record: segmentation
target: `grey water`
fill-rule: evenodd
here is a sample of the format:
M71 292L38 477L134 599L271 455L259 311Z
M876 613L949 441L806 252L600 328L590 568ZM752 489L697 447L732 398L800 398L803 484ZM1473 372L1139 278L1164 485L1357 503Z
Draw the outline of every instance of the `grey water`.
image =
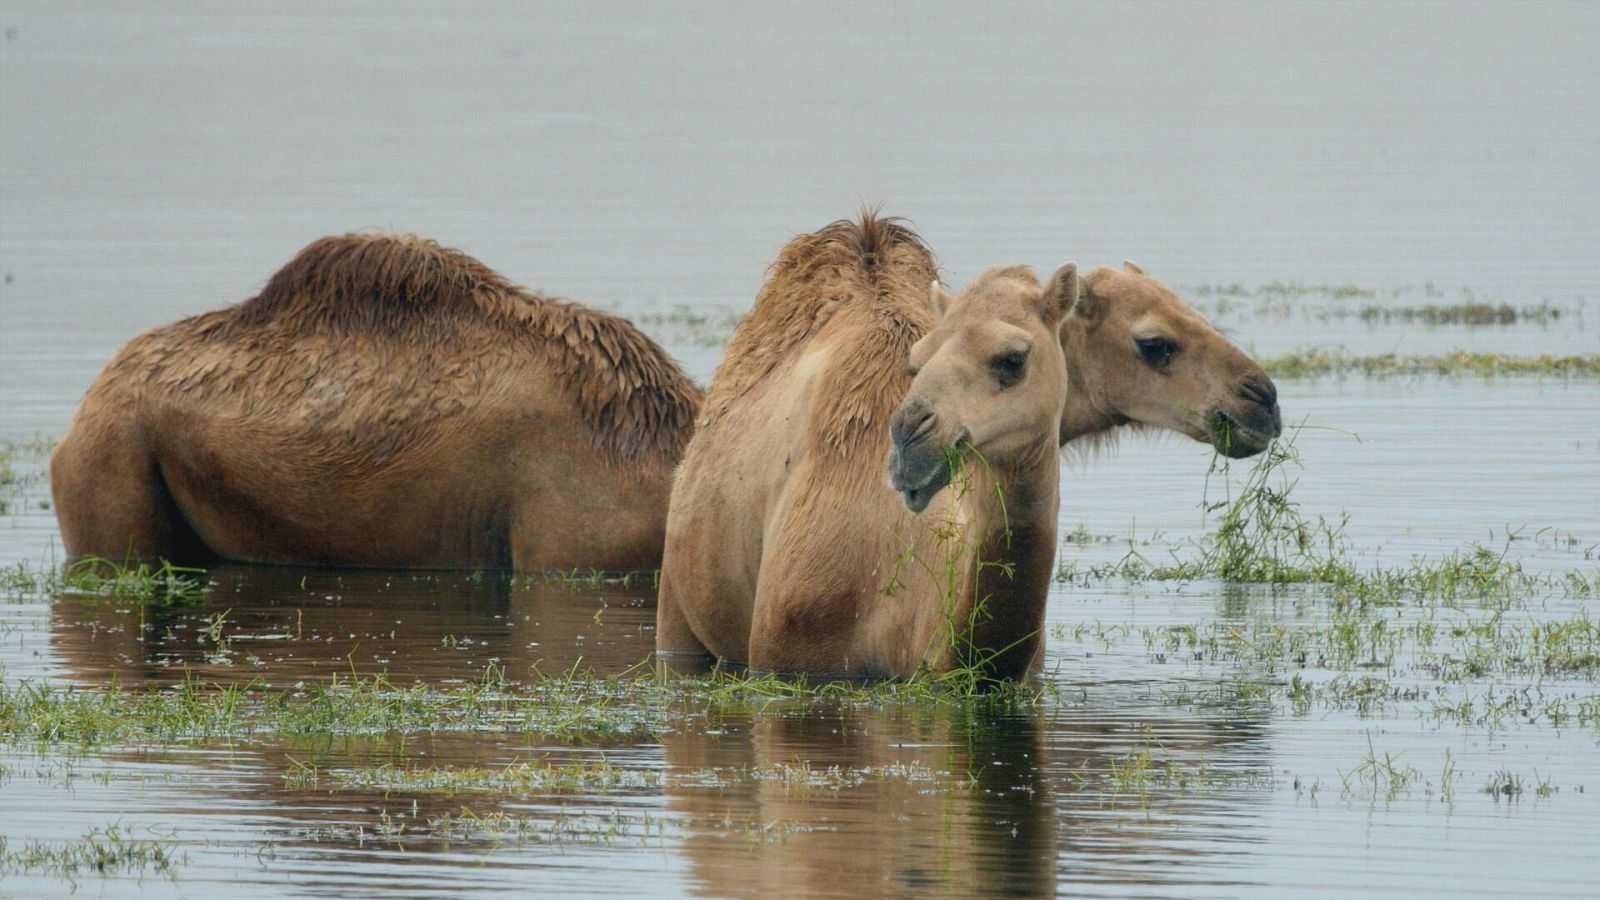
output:
M416 232L468 251L519 283L636 317L703 383L726 335L676 325L670 311L737 317L784 240L874 203L913 222L956 285L991 263L1116 265L1128 257L1191 297L1250 352L1593 354L1600 351L1600 5L601 4L31 4L0 2L0 439L59 438L82 391L117 347L142 329L249 297L303 245L324 234L374 228ZM0 743L0 835L14 854L26 841L71 842L108 823L168 835L184 856L172 880L151 872L61 875L0 858L0 895L479 896L516 891L637 895L977 895L1588 894L1600 876L1591 825L1600 809L1598 726L1527 715L1486 723L1439 716L1436 706L1469 695L1597 702L1595 666L1545 678L1503 668L1474 676L1405 656L1372 673L1391 690L1371 706L1191 701L1223 685L1354 679L1366 670L1172 650L1143 631L1260 634L1335 624L1347 599L1321 586L1282 592L1213 582L1060 583L1050 596L1046 703L1012 715L891 708L732 716L718 728L615 742L529 745L522 734L419 734L399 739L257 740L85 749ZM283 689L353 671L448 687L501 665L512 679L581 665L621 673L651 656L654 596L648 586L510 586L494 578L234 567L216 569L202 603L156 612L70 597L0 601L0 684L173 685L186 677ZM1592 379L1371 378L1353 375L1278 383L1303 463L1293 494L1307 515L1340 519L1362 565L1399 566L1482 544L1537 573L1593 572L1600 538L1600 384ZM1203 509L1241 479L1186 439L1134 439L1064 464L1063 564L1185 553L1216 521ZM532 757L609 763L634 777L613 790L471 794L300 785L293 762L315 751L332 769L395 761L495 767ZM0 523L0 566L48 564L60 551L39 460L21 455ZM1554 322L1432 327L1328 312L1468 299L1566 310ZM430 832L426 823L467 808L533 824L520 836ZM1593 598L1519 596L1508 614L1551 624L1590 614ZM1314 285L1273 307L1217 304L1217 286ZM1129 788L1128 767L1151 755L1198 777ZM1418 773L1403 785L1364 779L1368 758ZM223 658L201 637L219 612L236 640ZM833 779L757 777L801 763ZM1468 607L1444 618L1479 623L1495 611Z

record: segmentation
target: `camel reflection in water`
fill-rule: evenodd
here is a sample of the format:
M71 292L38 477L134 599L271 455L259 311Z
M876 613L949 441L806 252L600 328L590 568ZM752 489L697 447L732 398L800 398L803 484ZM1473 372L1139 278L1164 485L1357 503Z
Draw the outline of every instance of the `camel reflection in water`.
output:
M100 683L113 673L123 685L182 681L186 671L206 682L233 683L257 679L273 687L340 675L388 673L398 685L478 678L492 662L513 678L526 677L534 664L547 673L565 671L579 663L598 672L620 671L649 657L653 644L654 588L648 578L624 586L499 573L306 569L228 564L208 570L213 586L201 604L132 608L126 602L63 600L53 608L51 645L67 673L81 683Z
M244 742L219 755L185 755L214 773L184 786L193 799L175 813L202 815L268 811L265 824L282 867L334 855L356 866L369 857L375 821L387 814L406 826L406 847L444 846L427 833L427 822L467 809L543 823L543 836L520 852L545 854L550 838L595 849L668 851L680 855L689 890L706 895L1032 895L1053 893L1062 877L1131 885L1196 878L1191 863L1225 866L1218 849L1250 840L1250 792L1189 792L1156 784L1135 798L1108 793L1113 770L1140 746L1159 745L1163 757L1232 772L1270 773L1264 712L1232 711L1224 718L1105 690L1029 710L994 711L978 706L772 707L757 714L716 714L675 731L558 745L523 734L443 733L405 736L308 736ZM261 681L279 687L342 674L387 672L395 684L460 682L478 679L492 660L515 682L534 671L622 672L650 657L653 586L570 585L500 576L229 567L210 573L217 586L201 605L144 610L117 604L64 599L53 606L51 648L56 664L77 683L170 684L190 673L207 682ZM611 788L566 795L511 790L454 794L299 783L292 776L309 762L324 768L496 766L537 760L595 762L601 760L644 776ZM562 824L581 820L590 832L561 837ZM384 856L384 866L412 865L403 854ZM207 632L223 611L220 646Z
M752 772L758 777L715 788L678 787L667 794L667 809L690 826L683 844L700 891L708 896L893 896L928 893L944 896L1033 896L1053 894L1068 868L1099 881L1151 884L1163 882L1162 859L1171 863L1174 878L1187 862L1225 863L1215 855L1224 825L1209 815L1220 802L1234 809L1225 840L1248 842L1250 796L1197 796L1151 784L1136 795L1107 791L1113 766L1127 765L1130 753L1157 743L1162 758L1258 773L1270 771L1261 721L1211 722L1176 711L1061 709L1007 712L959 707L844 710L833 716L763 716L725 726L721 735L683 733L662 736L666 760L674 771L718 770ZM768 846L741 846L725 838L727 822L756 825ZM1191 884L1204 878L1191 869L1181 875Z

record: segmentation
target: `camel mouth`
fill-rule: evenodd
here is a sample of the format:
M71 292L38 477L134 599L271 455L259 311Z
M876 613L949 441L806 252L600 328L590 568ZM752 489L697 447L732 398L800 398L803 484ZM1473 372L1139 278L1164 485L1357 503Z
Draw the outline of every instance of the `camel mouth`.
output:
M1213 414L1209 423L1208 441L1217 452L1231 459L1241 459L1253 456L1265 450L1281 433L1281 414L1277 406L1273 405L1269 410L1264 407L1247 422L1225 410L1218 410Z
M919 514L925 510L937 494L951 483L953 467L967 437L966 429L961 429L949 445L941 445L925 440L904 447L896 446L891 448L888 474L891 487L900 494L907 508L914 514Z
M897 487L907 508L914 514L919 514L924 511L939 491L950 483L949 466L941 465L934 469L926 482L916 487Z

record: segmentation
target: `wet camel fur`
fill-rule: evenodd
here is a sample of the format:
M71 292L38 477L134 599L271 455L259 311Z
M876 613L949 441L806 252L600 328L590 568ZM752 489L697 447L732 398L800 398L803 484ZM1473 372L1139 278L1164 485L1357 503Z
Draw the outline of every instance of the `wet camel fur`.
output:
M1070 263L1042 286L1026 266L990 268L953 298L938 287L934 258L916 235L895 221L868 216L795 238L780 254L750 316L740 325L714 378L677 478L669 516L658 609L658 650L667 655L714 656L768 670L855 676L903 676L971 666L992 677L1021 677L1039 665L1043 608L1056 546L1058 445L1133 424L1175 429L1240 457L1261 450L1279 430L1275 391L1264 373L1163 286L1129 266L1123 273L1101 269L1081 281Z
M218 557L259 562L369 566L651 569L659 564L671 473L690 435L701 392L660 347L624 319L526 291L465 254L410 235L368 234L327 237L308 246L249 301L151 330L125 345L91 386L51 461L52 490L68 554L200 562Z

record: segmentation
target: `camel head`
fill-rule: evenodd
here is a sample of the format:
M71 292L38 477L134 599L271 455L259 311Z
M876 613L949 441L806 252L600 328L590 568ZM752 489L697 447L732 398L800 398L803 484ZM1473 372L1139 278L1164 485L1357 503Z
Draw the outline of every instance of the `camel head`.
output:
M954 297L933 283L928 302L941 320L911 348L906 371L913 377L909 391L890 420L889 482L912 512L921 512L951 478L949 455L976 451L993 471L1017 471L1042 461L1053 467L1067 380L1058 327L1080 296L1076 265L1068 262L1043 289L1029 269L1018 266L992 268L978 276Z
M1275 386L1262 369L1175 293L1128 261L1120 271L1101 267L1083 278L1082 295L1064 320L1060 333L1068 371L1069 389L1061 423L1060 444L1129 424L1169 429L1210 445L1232 459L1259 454L1282 430Z

